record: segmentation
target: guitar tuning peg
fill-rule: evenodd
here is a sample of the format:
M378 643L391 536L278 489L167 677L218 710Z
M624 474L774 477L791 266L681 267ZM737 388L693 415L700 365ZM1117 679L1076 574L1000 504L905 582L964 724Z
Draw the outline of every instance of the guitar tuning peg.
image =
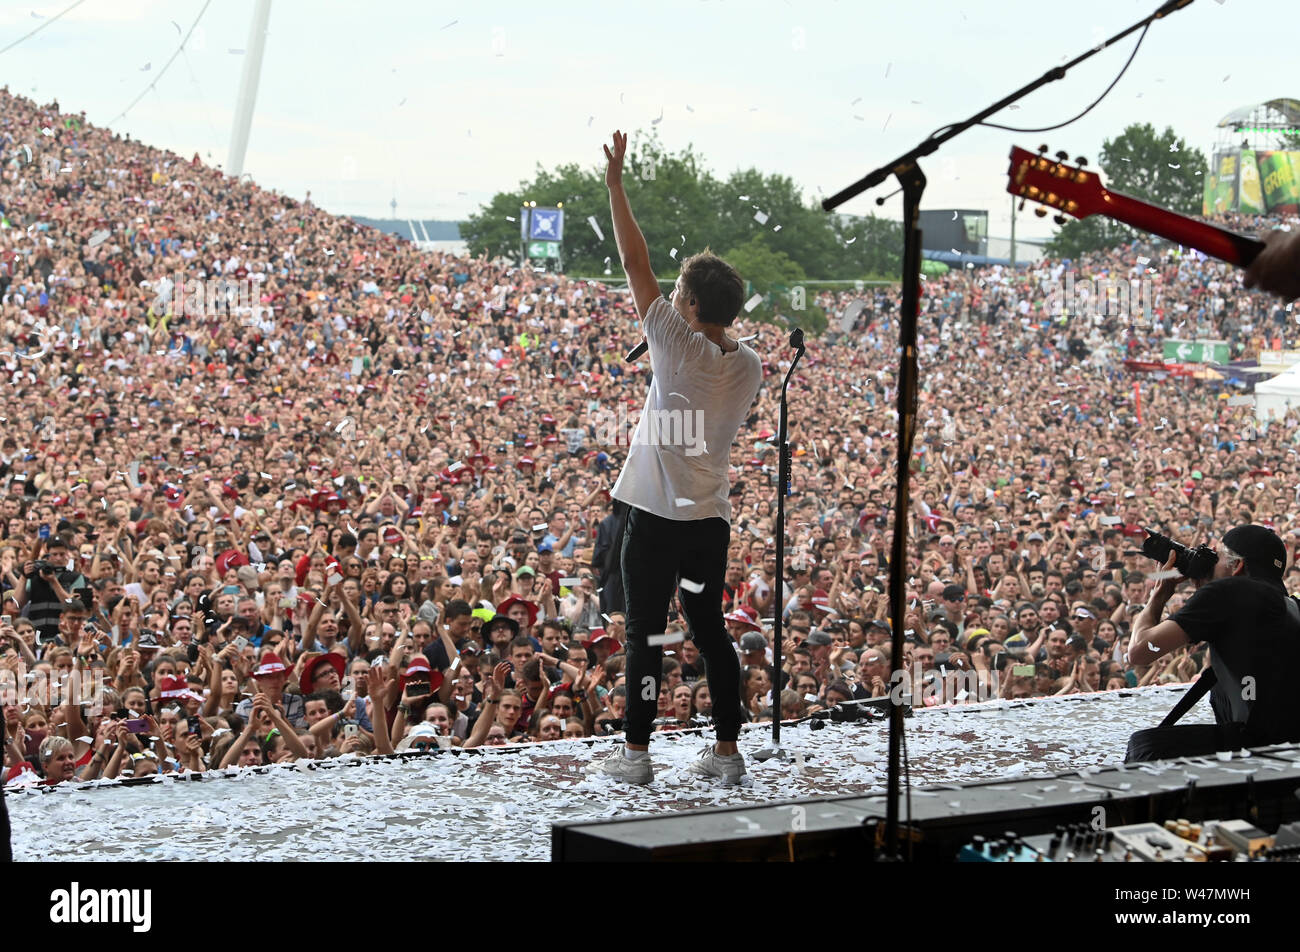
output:
M1057 159L1063 162L1069 159L1068 153L1063 150L1061 150L1054 153Z
M1058 225L1065 225L1067 222L1066 216L1058 214L1053 217L1053 221Z
M1036 207L1034 210L1034 214L1039 217L1044 217L1048 214L1046 208L1040 207Z
M1087 162L1086 158L1082 156L1077 156L1074 161L1077 165L1081 167L1086 166Z
M1039 154L1047 154L1049 147L1045 144L1039 146L1038 150Z

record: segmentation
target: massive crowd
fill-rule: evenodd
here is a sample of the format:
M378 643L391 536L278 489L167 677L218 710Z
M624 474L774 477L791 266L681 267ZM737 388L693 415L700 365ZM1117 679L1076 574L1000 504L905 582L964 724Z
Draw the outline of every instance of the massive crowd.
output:
M625 707L619 586L606 569L617 522L609 494L631 432L606 425L642 408L649 367L621 359L639 335L630 299L617 289L488 258L433 253L109 131L6 92L0 95L0 364L8 381L0 435L0 672L5 681L5 778L12 783L118 778L354 754L525 743L618 732ZM1157 567L1139 553L1145 525L1192 544L1245 520L1273 526L1293 550L1300 538L1296 414L1258 427L1221 382L1143 378L1139 400L1123 358L1157 354L1164 337L1223 338L1241 359L1295 338L1289 311L1243 289L1233 269L1175 249L1137 244L1080 261L957 270L924 285L921 421L912 471L904 682L891 685L887 583L894 467L897 288L822 294L833 320L859 297L867 304L853 326L813 340L791 390L792 481L786 566L775 563L776 400L789 357L780 326L739 323L766 361L767 383L732 454L733 515L725 610L737 646L746 718L791 717L902 688L917 706L1083 692L1192 678L1206 660L1195 647L1135 670L1124 661L1130 621ZM681 620L669 623L657 724L664 731L709 722L708 675ZM1050 293L1065 271L1147 281L1151 306L1097 317ZM771 669L775 613L784 618L783 666Z

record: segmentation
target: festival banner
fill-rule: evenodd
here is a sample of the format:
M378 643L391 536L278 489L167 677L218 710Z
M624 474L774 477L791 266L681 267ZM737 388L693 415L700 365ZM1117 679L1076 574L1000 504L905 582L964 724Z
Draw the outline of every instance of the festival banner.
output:
M1204 215L1222 214L1236 209L1237 195L1238 156L1234 153L1218 156L1217 167L1212 166L1206 177L1206 185L1203 200L1203 211Z
M1300 209L1300 182L1296 167L1300 153L1285 151L1261 151L1257 153L1259 173L1264 197L1269 212L1273 214L1296 214Z
M1242 150L1240 161L1239 198L1238 211L1244 214L1260 215L1266 211L1261 185L1260 175L1255 150Z

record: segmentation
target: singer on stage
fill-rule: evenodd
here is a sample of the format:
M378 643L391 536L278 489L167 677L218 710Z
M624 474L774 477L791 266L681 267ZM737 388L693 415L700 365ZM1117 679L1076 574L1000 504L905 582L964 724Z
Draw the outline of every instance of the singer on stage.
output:
M631 783L649 783L654 777L648 749L662 671L663 647L646 639L666 631L668 606L679 583L682 609L706 663L718 743L706 747L690 769L703 777L734 783L745 774L744 761L736 746L741 718L738 656L724 626L722 603L725 567L730 536L729 467L731 446L762 385L762 365L755 351L724 333L742 309L745 285L735 269L708 251L683 259L670 305L661 295L644 238L632 214L621 178L627 137L615 131L612 145L604 148L608 163L606 175L617 246L649 349L653 378L627 457L611 495L630 507L620 553L627 611L626 678L626 745L598 763L600 773Z

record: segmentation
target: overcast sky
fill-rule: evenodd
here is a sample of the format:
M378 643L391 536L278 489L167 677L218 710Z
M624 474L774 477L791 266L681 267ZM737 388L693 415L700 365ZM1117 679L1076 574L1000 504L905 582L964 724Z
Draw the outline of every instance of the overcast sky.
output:
M926 0L909 4L820 0L715 0L496 2L338 2L273 0L258 98L244 169L259 183L340 213L387 217L395 197L398 217L460 219L498 191L512 188L541 165L602 162L601 146L614 128L655 130L670 150L693 144L717 174L748 166L791 176L811 196L831 193L905 150L940 125L961 119L1154 10L1157 0L1103 0L1069 5L1031 0ZM78 8L0 56L0 82L43 103L56 96L62 107L154 145L225 165L254 0L212 0L181 55L159 75L202 9L204 0L85 0ZM1091 114L1070 127L1047 134L975 129L927 161L926 207L988 208L991 235L1008 233L1010 197L1005 193L1006 154L1013 143L1033 149L1042 142L1094 160L1103 139L1140 120L1169 126L1209 154L1220 118L1234 107L1296 94L1271 36L1287 34L1296 6L1279 0L1200 0L1152 27L1128 74ZM1007 125L1043 126L1066 119L1095 99L1123 65L1134 40L1129 38L999 117ZM73 2L0 3L0 48L13 42ZM842 210L899 217L897 198L880 207L861 196ZM1053 226L1024 212L1017 219L1022 236L1049 234Z

